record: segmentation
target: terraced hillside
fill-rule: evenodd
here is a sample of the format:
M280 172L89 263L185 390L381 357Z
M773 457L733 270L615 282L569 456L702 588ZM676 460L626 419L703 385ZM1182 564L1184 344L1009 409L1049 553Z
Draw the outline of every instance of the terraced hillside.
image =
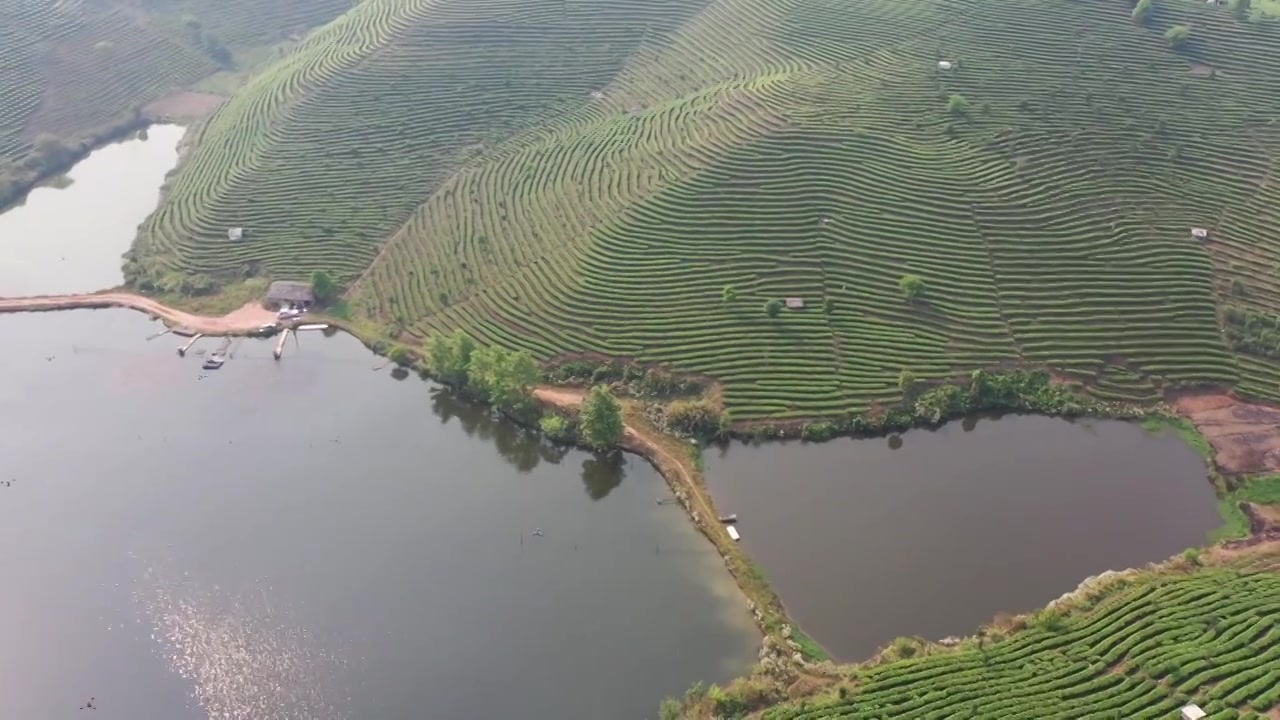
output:
M234 62L234 51L274 43L329 20L351 7L348 0L286 0L267 3L231 0L0 0L0 175L4 174L6 164L26 159L39 135L46 134L72 144L121 121L147 102L192 83Z
M1106 398L1145 400L1176 384L1213 383L1280 400L1280 228L1272 173L1280 132L1272 118L1280 95L1280 25L1238 18L1231 7L1160 0L1140 23L1128 3L1105 0L708 0L696 3L667 0L365 0L223 106L144 230L129 274L140 287L164 287L175 274L206 274L227 282L252 275L293 276L330 269L349 285L352 309L408 342L460 326L485 342L530 349L544 359L568 351L629 357L714 376L724 382L724 400L738 419L826 417L900 400L899 373L938 381L980 368L1026 363L1078 378ZM920 276L925 294L909 303L899 286L904 275ZM805 307L766 314L766 301L799 297ZM1228 303L1245 319L1235 336L1222 333ZM227 242L227 226L251 228L245 242ZM1166 31L1189 25L1188 39L1175 48ZM1191 227L1209 228L1208 242L1191 238Z
M1188 702L1202 706L1213 720L1274 718L1280 705L1280 582L1273 555L1255 560L1252 567L1207 570L1193 574L1161 575L1129 583L1109 593L1086 612L1043 616L1007 641L863 669L843 695L770 709L757 716L762 720L909 719L949 717L1034 718L1122 718L1129 720L1174 718Z

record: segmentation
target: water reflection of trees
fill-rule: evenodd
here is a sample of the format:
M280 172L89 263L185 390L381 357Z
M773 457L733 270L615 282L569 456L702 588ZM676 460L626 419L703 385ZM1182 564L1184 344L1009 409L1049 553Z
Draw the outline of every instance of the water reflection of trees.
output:
M556 464L561 462L569 449L546 441L540 434L522 427L510 421L492 414L487 408L464 400L444 389L438 389L432 393L432 410L445 425L456 418L466 434L492 443L500 456L520 472L530 472L543 461Z
M492 443L499 456L521 472L530 472L542 462L560 464L572 448L551 443L539 433L525 428L494 414L481 405L466 400L443 388L438 388L432 392L432 410L445 426L456 419L466 435ZM625 476L626 459L620 451L605 454L589 456L581 464L581 478L588 496L593 500L601 500L621 483Z
M595 501L601 500L609 494L612 490L620 485L625 476L625 467L626 461L622 452L617 450L606 453L595 455L584 460L582 466L582 479L588 496Z

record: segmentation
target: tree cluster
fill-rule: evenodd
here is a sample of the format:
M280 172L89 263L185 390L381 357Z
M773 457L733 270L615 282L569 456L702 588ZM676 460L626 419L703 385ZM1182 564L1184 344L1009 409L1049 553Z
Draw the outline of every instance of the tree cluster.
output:
M1224 324L1223 335L1229 347L1236 351L1256 356L1280 360L1280 316L1236 305L1227 305L1223 312Z
M426 351L428 367L435 376L474 397L507 412L524 413L533 408L532 392L541 378L540 368L527 350L511 351L497 346L479 347L465 332L458 330L448 336L434 332L427 341ZM619 402L604 385L595 385L584 399L578 419L578 430L583 441L596 449L615 447L621 438L624 426ZM539 419L539 428L553 439L565 439L573 433L571 423L559 415L549 414Z

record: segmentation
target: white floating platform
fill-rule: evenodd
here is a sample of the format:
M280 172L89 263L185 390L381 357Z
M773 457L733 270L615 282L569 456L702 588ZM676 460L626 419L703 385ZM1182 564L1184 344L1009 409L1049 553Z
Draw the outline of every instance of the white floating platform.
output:
M729 536L735 541L740 541L740 534L735 526L730 525L725 527Z
M300 325L295 328L296 331L325 330L329 328L328 324L319 323L321 324L306 324Z

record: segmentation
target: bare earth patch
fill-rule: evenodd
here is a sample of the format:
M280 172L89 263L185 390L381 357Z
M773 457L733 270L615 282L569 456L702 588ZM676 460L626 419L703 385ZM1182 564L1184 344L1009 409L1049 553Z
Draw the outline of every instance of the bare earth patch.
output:
M276 322L276 314L255 302L251 302L232 312L220 317L213 317L196 315L168 307L150 298L130 293L107 292L94 294L0 298L0 312L29 312L120 307L141 311L160 319L171 325L183 326L195 332L210 335L233 335L250 333L265 324Z
M1184 394L1172 401L1178 411L1189 418L1212 445L1218 467L1226 474L1269 472L1280 471L1280 409L1241 401L1224 392Z
M160 120L187 120L200 118L211 113L223 102L225 98L217 94L185 91L169 95L152 102L144 108L144 112L147 116Z

